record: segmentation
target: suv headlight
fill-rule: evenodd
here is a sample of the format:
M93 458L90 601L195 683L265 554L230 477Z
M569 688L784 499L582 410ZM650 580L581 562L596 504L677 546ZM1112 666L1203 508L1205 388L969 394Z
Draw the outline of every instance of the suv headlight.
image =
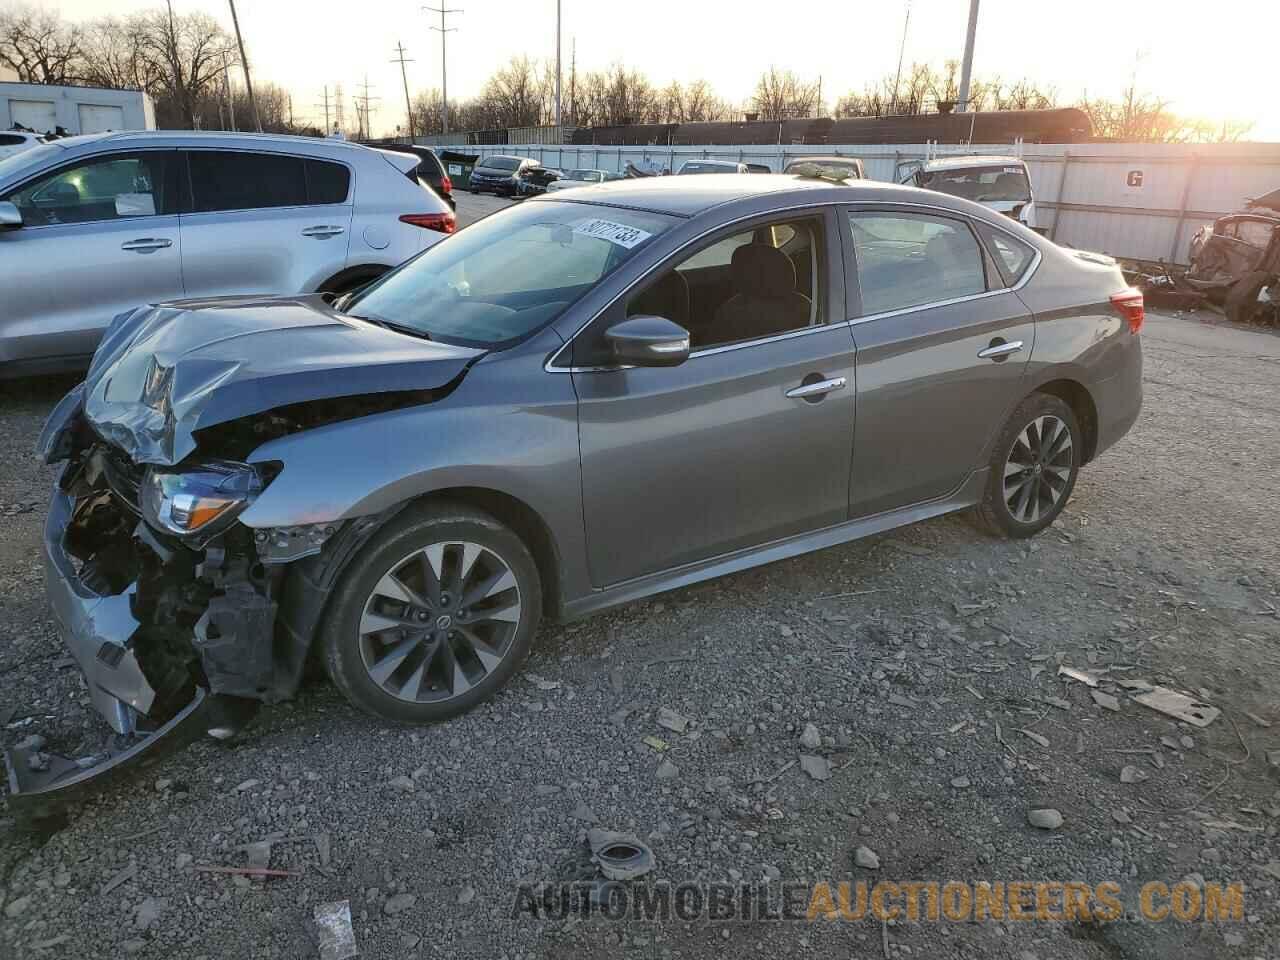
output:
M182 470L151 467L144 476L140 493L140 505L143 517L152 526L177 536L204 542L226 528L256 497L265 486L263 478L252 465L230 461L207 461Z

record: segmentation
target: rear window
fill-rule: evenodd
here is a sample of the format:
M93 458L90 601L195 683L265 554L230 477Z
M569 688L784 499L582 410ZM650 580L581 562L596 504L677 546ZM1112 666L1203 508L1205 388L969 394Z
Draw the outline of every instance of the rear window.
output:
M1036 252L1031 246L1003 231L997 230L982 222L978 222L977 226L990 251L994 253L998 268L1005 282L1011 285L1015 283L1022 277L1034 258Z
M426 151L417 154L421 159L417 173L422 176L435 177L440 177L444 175L444 170L440 160L432 151Z
M933 171L922 171L918 176L920 186L929 189L978 202L1007 201L1028 201L1030 197L1030 187L1025 168L1016 164L965 168L945 168Z
M482 169L486 169L502 171L513 171L519 168L522 161L518 158L508 157L493 157L485 159L479 165Z

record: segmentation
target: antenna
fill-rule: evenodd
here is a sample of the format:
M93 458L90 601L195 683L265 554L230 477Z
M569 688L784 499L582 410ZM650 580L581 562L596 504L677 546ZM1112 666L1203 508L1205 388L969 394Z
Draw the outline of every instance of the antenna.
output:
M429 28L441 33L442 107L442 134L448 134L447 66L447 54L446 41L447 33L457 30L446 25L446 15L465 12L460 8L448 8L443 6L439 8L424 6L423 10L440 14L440 26Z
M407 82L407 76L405 68L405 64L416 61L406 59L402 43L398 42L397 46L398 58L389 62L400 63L406 106L410 143L414 143L415 137L414 120Z

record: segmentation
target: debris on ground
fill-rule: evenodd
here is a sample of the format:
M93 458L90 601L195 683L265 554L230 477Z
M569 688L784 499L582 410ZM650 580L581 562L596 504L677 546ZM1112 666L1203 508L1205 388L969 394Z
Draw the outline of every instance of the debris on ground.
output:
M1060 811L1050 808L1041 808L1028 811L1028 822L1035 827L1046 830L1053 830L1062 826L1064 819Z
M1084 683L1090 687L1096 688L1100 682L1098 677L1092 673L1063 665L1060 665L1058 669L1058 675L1067 677L1074 680Z
M649 735L642 738L642 742L657 752L662 752L668 749L669 745L667 741L655 736Z
M830 763L825 757L805 754L800 756L800 767L812 779L822 781L830 779L831 775Z
M1219 709L1189 696L1162 686L1154 686L1139 693L1130 695L1136 702L1172 717L1199 727L1208 727L1222 713Z
M651 849L634 835L594 828L587 833L587 842L591 852L592 859L599 867L601 874L610 880L621 881L633 879L645 875L654 869L656 861Z
M316 906L313 915L318 933L319 960L349 960L358 954L351 918L349 899Z
M657 721L658 725L673 732L680 734L684 733L689 726L690 720L668 708L664 707L659 710Z
M874 870L880 868L880 860L877 854L872 850L865 846L858 846L855 851L853 857L855 865L862 868Z
M1093 701L1099 706L1111 711L1120 711L1121 707L1118 699L1114 696L1099 690L1090 690Z
M1128 784L1137 783L1149 779L1149 775L1139 767L1132 765L1125 765L1120 772L1120 782Z

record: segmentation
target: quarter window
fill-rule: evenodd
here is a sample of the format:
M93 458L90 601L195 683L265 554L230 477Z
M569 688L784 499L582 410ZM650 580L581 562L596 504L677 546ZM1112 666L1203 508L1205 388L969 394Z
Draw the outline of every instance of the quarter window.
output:
M849 213L849 223L852 236L863 315L904 309L981 293L987 289L982 252L972 231L961 220L909 213L871 211Z
M346 201L350 183L350 172L344 164L315 160L306 160L308 199L309 204L340 204Z
M25 225L34 226L102 221L168 213L173 204L167 196L165 169L171 152L151 152L136 155L100 158L60 170L12 193L4 198L14 203L22 213Z
M1020 279L1034 259L1035 251L1031 246L1013 237L1009 234L981 223L977 226L991 252L995 254L998 267L1006 284L1012 285Z

